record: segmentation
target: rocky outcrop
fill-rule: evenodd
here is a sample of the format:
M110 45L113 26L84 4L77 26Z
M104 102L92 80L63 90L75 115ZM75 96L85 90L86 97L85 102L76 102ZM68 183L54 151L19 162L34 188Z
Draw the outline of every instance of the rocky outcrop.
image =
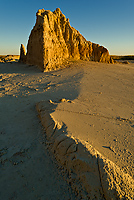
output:
M14 63L19 61L19 57L21 56L18 55L7 55L3 56L0 56L0 63Z
M61 11L58 7L54 12L47 10L42 9L37 11L36 17L37 17L35 25L31 32L28 43L27 48L26 60L24 62L23 58L24 53L20 58L20 61L33 65L36 65L40 67L42 71L46 71L55 69L58 66L63 63L64 60L68 59L72 59L79 60L79 59L86 60L90 60L94 61L110 63L114 61L111 58L107 49L103 47L86 40L75 28L71 27L69 21Z
M24 62L25 64L26 60L26 53L25 48L23 44L21 44L20 51L20 59L19 60L20 62Z

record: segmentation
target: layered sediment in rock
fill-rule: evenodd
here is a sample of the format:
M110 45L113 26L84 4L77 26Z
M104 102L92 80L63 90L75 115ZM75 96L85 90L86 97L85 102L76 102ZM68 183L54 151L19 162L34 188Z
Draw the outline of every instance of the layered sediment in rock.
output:
M78 59L86 60L90 60L94 61L112 63L113 61L111 58L107 49L103 47L86 40L75 28L71 27L69 21L61 11L58 7L54 12L47 10L42 9L37 11L36 17L37 17L35 25L31 32L28 43L27 48L26 61L23 61L23 57L19 60L28 64L35 65L40 67L42 71L46 71L54 69L61 64L67 59L71 59L80 60Z

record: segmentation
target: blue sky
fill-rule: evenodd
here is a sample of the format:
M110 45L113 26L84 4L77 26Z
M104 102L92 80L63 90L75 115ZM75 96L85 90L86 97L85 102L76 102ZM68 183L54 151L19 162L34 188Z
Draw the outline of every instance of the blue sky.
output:
M65 16L70 19L70 24L75 28L88 40L92 42L97 43L106 47L109 51L111 55L134 55L134 0L79 0L75 1L71 0L66 1L62 0L20 0L0 0L0 55L11 54L19 54L20 44L22 43L27 46L28 39L30 32L34 25L36 20L36 13L38 9L43 9L54 11L58 6Z

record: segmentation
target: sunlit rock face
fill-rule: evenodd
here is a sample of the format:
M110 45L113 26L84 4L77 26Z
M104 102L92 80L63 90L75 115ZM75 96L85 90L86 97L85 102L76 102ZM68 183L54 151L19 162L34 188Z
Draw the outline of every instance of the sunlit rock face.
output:
M36 23L32 30L28 41L26 59L25 63L32 65L36 65L40 67L42 71L47 71L55 69L67 59L71 59L80 60L78 59L86 60L90 60L94 61L111 63L112 60L107 49L103 47L86 40L75 28L71 27L69 20L62 13L58 7L54 12L47 10L42 9L37 11L36 18Z

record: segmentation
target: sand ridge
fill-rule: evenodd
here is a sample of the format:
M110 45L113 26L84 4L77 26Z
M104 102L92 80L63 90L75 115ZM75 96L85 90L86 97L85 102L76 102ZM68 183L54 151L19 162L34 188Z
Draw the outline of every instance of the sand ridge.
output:
M66 123L65 125L62 121L58 122L57 119L54 119L54 115L56 103L54 103L50 100L49 102L45 101L42 101L36 105L37 111L38 111L41 122L45 129L47 137L48 142L47 143L50 150L55 156L57 160L68 172L69 176L68 181L79 198L86 199L95 199L93 198L102 199L124 199L122 198L132 199L134 193L133 189L134 181L130 175L126 174L117 166L112 162L104 157L94 148L89 143L74 137L72 133L71 137L67 130ZM68 99L66 102L70 102ZM62 100L65 102L65 99Z

